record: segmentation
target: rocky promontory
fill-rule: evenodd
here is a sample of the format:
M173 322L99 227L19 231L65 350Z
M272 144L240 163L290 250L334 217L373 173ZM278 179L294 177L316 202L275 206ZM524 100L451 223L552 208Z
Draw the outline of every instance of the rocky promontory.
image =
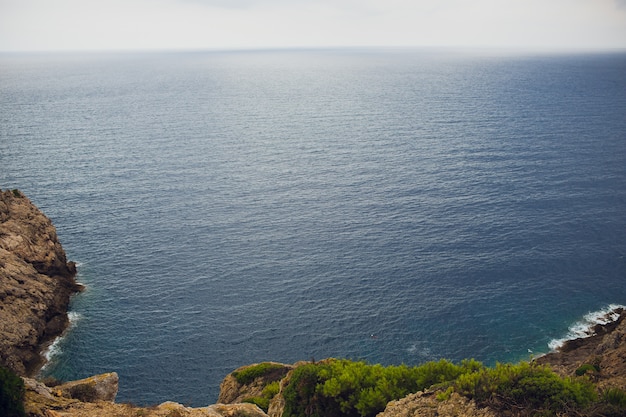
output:
M57 237L56 230L51 221L25 196L18 190L0 191L0 364L23 376L30 376L37 372L43 363L42 351L53 339L62 334L68 324L67 311L71 295L81 288L75 281L76 269L74 263L67 261L65 253Z

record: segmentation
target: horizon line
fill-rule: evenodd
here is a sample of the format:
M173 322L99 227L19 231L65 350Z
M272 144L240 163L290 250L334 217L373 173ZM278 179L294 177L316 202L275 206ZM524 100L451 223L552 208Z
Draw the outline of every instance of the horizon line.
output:
M141 48L101 48L85 49L81 48L37 49L0 49L0 54L109 54L114 53L118 54L147 53L179 53L252 52L303 51L358 50L418 50L468 52L476 51L511 53L536 53L540 54L551 53L559 54L566 53L621 53L626 52L626 46L587 47L567 46L495 45L319 45L315 46L307 45L299 46L262 46L220 47L208 47L204 48L188 47L155 48L151 47Z

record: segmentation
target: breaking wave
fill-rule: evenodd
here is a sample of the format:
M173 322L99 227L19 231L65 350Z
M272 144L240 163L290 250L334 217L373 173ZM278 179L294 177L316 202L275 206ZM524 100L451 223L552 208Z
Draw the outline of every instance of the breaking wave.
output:
M599 310L587 313L582 319L576 322L569 327L568 332L564 337L552 340L547 344L551 350L556 350L569 340L589 337L594 335L594 327L599 324L601 325L605 325L618 319L620 314L621 310L626 308L626 306L617 304L609 304L609 305Z
M43 353L46 362L42 368L43 372L52 362L53 364L55 358L59 356L62 352L62 343L68 331L70 331L76 324L80 320L81 316L78 312L69 311L68 314L69 323L68 327L64 333L60 336L54 339L54 340L47 348Z

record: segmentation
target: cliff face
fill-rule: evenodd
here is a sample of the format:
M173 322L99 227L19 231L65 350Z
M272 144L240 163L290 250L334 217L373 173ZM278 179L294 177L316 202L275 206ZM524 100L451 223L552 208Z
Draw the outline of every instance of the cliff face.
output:
M57 238L56 230L49 219L27 198L18 191L0 191L0 364L20 375L26 376L34 374L44 362L40 352L45 346L64 331L68 323L67 312L70 296L80 288L75 281L76 268L73 262L67 262L65 254Z

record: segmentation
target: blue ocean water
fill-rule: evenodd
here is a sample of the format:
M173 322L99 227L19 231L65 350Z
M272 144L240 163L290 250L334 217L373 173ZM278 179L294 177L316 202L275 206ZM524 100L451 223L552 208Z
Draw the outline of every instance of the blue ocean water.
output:
M53 220L69 258L79 263L79 279L88 289L72 301L73 328L56 344L45 372L67 380L117 370L121 379L118 400L146 404L170 400L198 406L215 402L222 377L242 365L268 360L288 362L333 356L393 364L473 357L484 362L519 360L549 350L548 343L565 336L570 326L586 314L626 300L626 54L524 55L479 50L323 50L118 54L0 54L0 188L20 188Z

